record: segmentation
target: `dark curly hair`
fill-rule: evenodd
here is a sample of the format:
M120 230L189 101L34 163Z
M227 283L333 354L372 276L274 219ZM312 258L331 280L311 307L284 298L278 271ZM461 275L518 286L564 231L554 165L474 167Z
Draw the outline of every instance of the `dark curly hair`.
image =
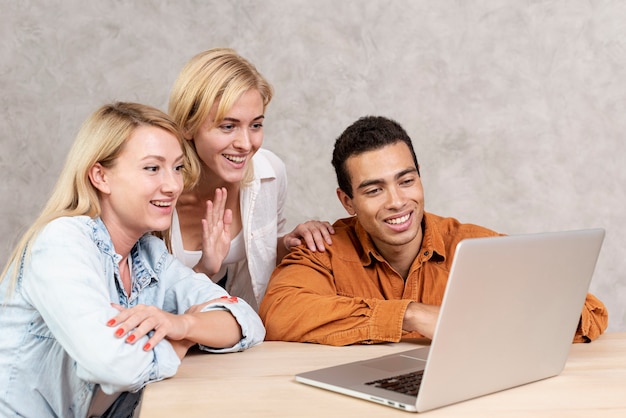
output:
M406 143L412 155L419 176L419 167L411 139L401 125L395 121L385 117L379 116L363 116L343 131L343 133L336 139L334 148L332 161L335 171L339 188L351 198L353 197L350 177L346 167L346 162L349 157L377 149L400 142Z

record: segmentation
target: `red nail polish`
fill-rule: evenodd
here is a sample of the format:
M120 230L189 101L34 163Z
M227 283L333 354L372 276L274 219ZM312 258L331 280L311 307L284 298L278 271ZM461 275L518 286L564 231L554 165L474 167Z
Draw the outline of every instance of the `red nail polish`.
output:
M238 298L235 296L231 296L230 299L232 302L238 302Z
M115 325L116 322L115 319L110 319L106 324L107 326L111 326Z
M125 332L123 328L118 328L115 333L116 336L119 337L120 337L125 334Z
M145 351L148 351L151 347L150 343L146 343L143 347L144 352Z
M224 299L230 298L227 296L222 296L219 298Z
M127 343L131 343L135 341L136 337L134 334L132 334L128 336L126 340Z

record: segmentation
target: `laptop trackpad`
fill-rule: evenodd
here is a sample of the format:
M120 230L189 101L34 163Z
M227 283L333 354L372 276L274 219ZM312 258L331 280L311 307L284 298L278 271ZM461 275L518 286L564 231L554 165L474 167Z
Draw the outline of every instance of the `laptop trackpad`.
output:
M382 370L392 372L410 369L420 370L424 368L426 363L425 358L421 358L405 355L399 355L381 359L376 359L368 361L364 361L361 365ZM426 350L423 354L427 354ZM424 355L419 357L425 357Z

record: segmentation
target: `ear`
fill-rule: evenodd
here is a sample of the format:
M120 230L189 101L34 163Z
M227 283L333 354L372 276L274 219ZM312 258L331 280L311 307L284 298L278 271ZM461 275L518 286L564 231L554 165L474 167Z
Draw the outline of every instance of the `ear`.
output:
M186 140L191 141L189 142L193 141L193 134L189 128L187 127L186 127L182 129L183 137Z
M341 188L337 188L336 190L337 196L340 202L348 213L348 214L352 216L356 215L356 212L353 206L352 202L352 198L349 197Z
M89 178L92 185L102 193L106 194L110 194L110 187L107 180L106 169L99 163L95 163L90 169L88 173Z

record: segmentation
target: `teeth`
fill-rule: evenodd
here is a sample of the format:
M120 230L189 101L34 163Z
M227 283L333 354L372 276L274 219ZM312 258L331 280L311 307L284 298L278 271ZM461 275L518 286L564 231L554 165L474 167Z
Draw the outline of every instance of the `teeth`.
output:
M407 214L407 215L401 217L388 220L386 222L390 224L400 224L405 222L409 219L410 215L411 214Z
M246 157L241 157L229 155L225 155L223 154L224 157L230 161L237 163L243 163L246 159Z
M169 202L153 201L152 203L156 206L163 207L167 207L171 206L171 204L173 203Z

